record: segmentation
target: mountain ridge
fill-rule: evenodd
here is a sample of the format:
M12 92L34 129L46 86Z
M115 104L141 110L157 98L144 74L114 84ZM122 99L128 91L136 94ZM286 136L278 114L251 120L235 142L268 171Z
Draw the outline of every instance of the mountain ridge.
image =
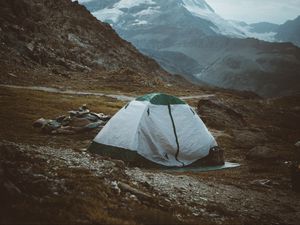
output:
M87 11L85 7L75 2L68 0L4 0L0 2L0 38L1 44L0 48L1 66L2 70L0 78L2 83L24 83L28 82L33 84L37 82L41 84L53 82L55 79L59 83L70 83L79 79L88 80L86 79L101 81L115 79L116 82L124 80L132 80L143 85L145 84L166 83L171 76L165 71L153 60L142 54L130 43L120 38L118 34L113 30L109 24L100 22Z
M207 3L203 0L180 1L170 0L165 1L157 0L141 0L132 5L128 5L124 8L117 8L120 12L116 18L114 13L112 21L106 18L105 22L110 22L120 36L129 41L146 54L159 62L161 66L170 72L182 74L191 81L195 80L224 88L252 91L264 96L271 96L284 95L288 93L298 93L300 88L297 84L300 78L300 60L299 55L300 49L289 44L270 43L250 38L245 38L245 33L238 31L235 36L223 34L222 30L231 31L237 27L222 19L206 6L200 7L201 3ZM121 0L110 2L103 8L91 8L98 0L91 0L85 6L99 19L110 16L107 10L112 11L122 3L127 1ZM194 3L200 3L196 8L191 9ZM226 22L223 28L217 27L222 25L222 21ZM280 82L286 77L290 81ZM196 15L195 11L204 15ZM209 16L217 16L211 20Z

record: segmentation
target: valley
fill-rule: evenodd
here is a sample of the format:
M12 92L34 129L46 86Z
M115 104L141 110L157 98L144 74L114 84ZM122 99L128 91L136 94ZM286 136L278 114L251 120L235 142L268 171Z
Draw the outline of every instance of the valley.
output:
M95 17L112 25L121 37L130 42L147 56L154 58L168 73L181 75L191 82L201 84L246 91L251 91L265 97L272 97L299 94L300 49L295 44L282 42L293 42L287 37L277 42L266 42L263 37L261 41L258 36L253 34L250 30L263 36L263 29L268 25L258 24L253 26L226 20L222 18L203 0L172 0L164 1L160 0L128 2L123 0L115 1L105 1L99 5L96 0L82 2ZM297 19L281 26L278 30L289 30L289 34L294 40L298 39ZM271 32L267 29L266 33ZM288 24L292 25L291 29Z

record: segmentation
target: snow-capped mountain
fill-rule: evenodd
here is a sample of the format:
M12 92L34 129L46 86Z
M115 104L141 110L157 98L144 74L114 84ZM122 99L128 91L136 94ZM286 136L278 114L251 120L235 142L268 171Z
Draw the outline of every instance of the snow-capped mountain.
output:
M267 23L264 23L248 24L244 22L236 21L230 21L230 23L242 32L244 33L245 37L251 38L255 38L257 39L266 41L271 42L276 42L276 34L277 34L276 30L279 26L279 25Z
M180 74L194 82L199 81L222 87L254 91L263 95L281 95L300 90L299 84L294 80L300 79L299 73L300 69L300 50L293 45L285 44L273 44L247 38L260 36L264 40L271 40L275 35L271 32L261 32L249 25L225 20L215 13L205 0L85 0L84 5L100 20L110 23L120 36L130 42L145 54L153 58L165 69L172 73Z
M225 20L215 13L213 9L203 0L119 0L105 1L91 0L84 3L93 14L97 18L102 21L106 21L112 24L117 29L123 29L125 30L151 26L151 24L161 24L165 22L175 22L179 20L174 17L185 17L186 19L194 17L206 22L205 26L206 33L210 34L214 33L234 37L245 37L245 34L233 24ZM169 19L169 20L162 19L162 17ZM203 28L204 24L201 24Z

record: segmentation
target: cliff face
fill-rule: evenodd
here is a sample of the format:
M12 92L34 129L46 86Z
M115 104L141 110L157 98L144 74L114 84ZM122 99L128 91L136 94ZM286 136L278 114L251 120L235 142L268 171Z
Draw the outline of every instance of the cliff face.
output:
M50 76L62 75L70 77L75 73L97 73L102 74L106 73L111 74L114 79L121 79L126 80L131 74L143 80L147 79L152 80L164 80L168 75L155 61L141 54L128 42L120 38L112 28L108 24L100 22L89 13L84 7L75 2L68 0L1 0L0 5L0 65L2 69L0 76L1 83L18 83L29 80L33 81L40 80L46 81L51 80Z

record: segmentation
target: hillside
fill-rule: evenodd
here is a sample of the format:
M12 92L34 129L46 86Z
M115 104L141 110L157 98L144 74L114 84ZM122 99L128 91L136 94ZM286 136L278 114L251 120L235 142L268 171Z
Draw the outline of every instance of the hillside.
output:
M288 42L291 42L296 45L300 47L300 16L299 16L293 20L290 20L283 24L279 26L278 31L276 35L277 40Z
M116 32L106 23L100 22L87 11L85 7L69 0L2 0L0 4L0 65L1 69L0 78L0 83L21 84L55 84L88 83L95 84L121 82L146 86L165 83L170 77L155 61L141 54L134 46L120 38Z

